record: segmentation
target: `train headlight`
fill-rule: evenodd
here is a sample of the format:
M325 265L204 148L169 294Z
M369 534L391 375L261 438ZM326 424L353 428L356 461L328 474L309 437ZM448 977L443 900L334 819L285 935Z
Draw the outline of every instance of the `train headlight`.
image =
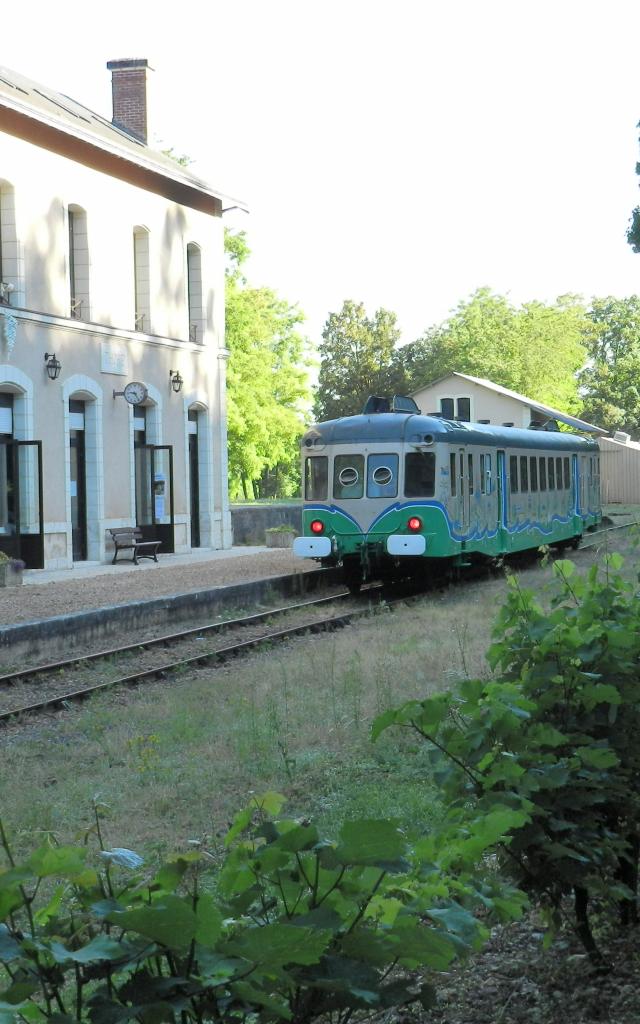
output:
M324 530L324 523L318 520L315 520L310 523L311 532L317 535L321 534Z
M422 527L422 522L420 518L416 516L411 516L407 523L408 529L414 532L419 531Z

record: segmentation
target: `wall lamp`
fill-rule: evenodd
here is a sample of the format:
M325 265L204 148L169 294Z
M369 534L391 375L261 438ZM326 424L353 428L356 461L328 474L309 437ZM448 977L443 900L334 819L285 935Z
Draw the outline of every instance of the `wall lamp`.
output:
M170 370L169 373L171 385L175 393L179 393L182 388L184 381L178 370Z
M44 358L49 379L53 381L59 377L61 370L61 363L57 358L55 353L51 354L45 352Z

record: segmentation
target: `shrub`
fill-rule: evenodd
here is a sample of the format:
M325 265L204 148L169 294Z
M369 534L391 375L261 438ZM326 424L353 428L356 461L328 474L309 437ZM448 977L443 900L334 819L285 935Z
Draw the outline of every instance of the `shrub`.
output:
M498 815L505 806L523 814L499 848L500 861L521 888L537 897L555 928L559 923L565 894L573 892L576 930L593 959L600 959L589 922L588 905L596 897L603 905L619 905L622 924L635 923L640 821L640 751L636 740L640 731L640 607L635 587L620 576L621 556L607 556L603 571L594 566L584 579L576 575L574 563L564 560L553 565L558 589L547 612L512 577L510 595L500 614L488 660L502 675L491 681L464 681L457 694L443 694L384 713L374 725L374 737L393 724L413 729L432 746L437 776L451 804L450 822L472 830L471 821Z
M219 871L208 852L194 849L178 854L156 871L145 871L141 858L126 848L105 849L102 836L103 807L96 806L95 820L82 845L56 846L50 838L23 863L17 865L1 823L0 836L9 864L0 879L0 961L7 974L7 987L0 995L1 1022L49 1020L52 1024L89 1020L94 1024L110 1024L135 1018L143 1024L172 1022L292 1020L300 1024L330 1013L338 1024L353 1017L418 1002L426 1009L435 1000L431 979L417 976L417 970L439 971L480 943L486 931L471 911L479 904L503 917L520 913L521 895L472 876L468 850L459 849L455 876L440 865L452 852L432 836L412 850L395 822L364 820L345 823L337 843L323 838L309 821L278 817L284 798L268 792L238 814L224 842L228 852ZM86 841L93 832L99 839L98 864L93 864ZM507 819L491 833L492 840L513 822ZM471 860L485 847L477 840Z

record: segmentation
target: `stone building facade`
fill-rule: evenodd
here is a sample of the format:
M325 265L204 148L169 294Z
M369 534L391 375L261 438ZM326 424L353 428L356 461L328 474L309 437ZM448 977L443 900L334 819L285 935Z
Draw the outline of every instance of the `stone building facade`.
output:
M23 559L29 567L63 568L81 562L109 559L109 527L139 525L146 537L161 539L164 552L230 546L232 538L228 503L225 393L223 209L237 204L146 144L146 60L111 61L116 118L111 123L73 100L0 67L0 550ZM117 103L120 89L126 89L126 102Z

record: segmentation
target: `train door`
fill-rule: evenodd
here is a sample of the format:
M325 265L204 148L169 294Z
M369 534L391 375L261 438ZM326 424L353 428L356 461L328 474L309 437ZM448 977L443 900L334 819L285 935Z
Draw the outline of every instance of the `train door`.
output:
M470 490L473 486L472 459L474 457L463 448L459 448L458 453L458 509L460 522L463 534L467 534L469 531L471 507L470 506ZM468 472L471 468L471 474Z
M587 493L588 479L587 467L587 455L580 455L579 490L579 514L585 517L588 507L588 497Z
M497 523L500 537L502 541L500 550L504 550L504 540L506 533L507 518L506 511L506 471L505 450L497 450L496 486L498 502L497 511Z

